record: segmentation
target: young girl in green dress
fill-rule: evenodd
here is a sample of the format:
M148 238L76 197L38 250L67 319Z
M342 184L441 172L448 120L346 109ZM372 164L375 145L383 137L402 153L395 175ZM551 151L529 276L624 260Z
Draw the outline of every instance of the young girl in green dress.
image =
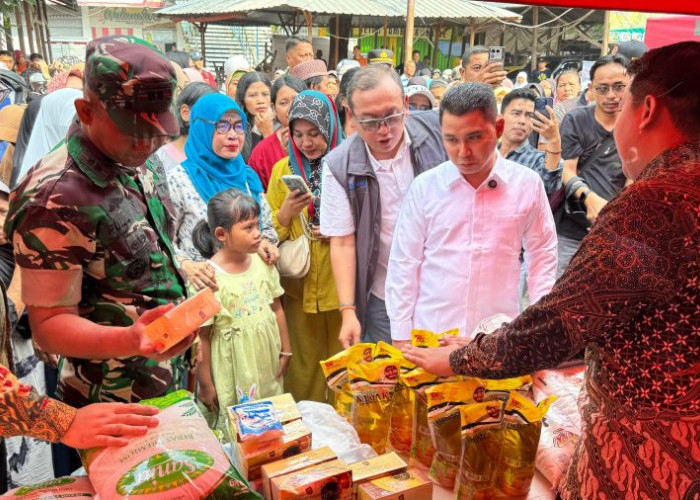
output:
M282 379L291 357L287 327L284 314L279 298L284 292L280 284L278 272L274 266L268 266L257 254L261 239L259 220L260 207L256 200L237 189L228 189L211 197L207 209L207 221L201 221L193 231L194 244L214 269L218 289L215 293L222 306L222 311L200 329L202 360L199 370L199 399L209 411L218 417L212 426L225 430L226 408L239 402L237 391L258 399L283 393Z

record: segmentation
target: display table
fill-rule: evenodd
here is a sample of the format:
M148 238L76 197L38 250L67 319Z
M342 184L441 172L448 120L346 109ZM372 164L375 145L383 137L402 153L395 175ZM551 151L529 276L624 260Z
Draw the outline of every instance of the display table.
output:
M550 483L545 479L543 475L536 471L529 494L526 498L528 500L553 500L557 497L554 491L553 491ZM433 492L433 500L454 500L455 496L454 492L441 487L437 485L434 485Z

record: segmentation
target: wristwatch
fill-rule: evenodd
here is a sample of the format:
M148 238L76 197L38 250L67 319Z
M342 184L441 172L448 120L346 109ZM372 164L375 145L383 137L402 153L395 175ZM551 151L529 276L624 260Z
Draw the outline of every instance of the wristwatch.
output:
M580 202L583 204L585 204L586 197L590 194L591 190L589 188L585 188L585 189L581 194L579 198Z

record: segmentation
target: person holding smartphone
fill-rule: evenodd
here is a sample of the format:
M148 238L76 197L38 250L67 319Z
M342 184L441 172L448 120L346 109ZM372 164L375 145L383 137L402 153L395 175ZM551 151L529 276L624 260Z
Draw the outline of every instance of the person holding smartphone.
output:
M513 87L512 83L507 77L507 73L504 69L503 64L503 60L493 61L489 61L489 48L485 46L474 46L466 50L462 58L462 64L460 68L461 82L481 82L492 86L494 89L502 86Z

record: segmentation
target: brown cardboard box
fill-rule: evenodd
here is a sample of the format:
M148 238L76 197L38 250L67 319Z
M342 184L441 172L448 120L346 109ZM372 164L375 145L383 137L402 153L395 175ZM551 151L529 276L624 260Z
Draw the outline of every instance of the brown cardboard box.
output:
M352 469L354 490L356 494L359 484L370 480L397 473L405 470L407 466L406 462L398 455L394 452L392 452L365 460L356 462L349 464L349 468Z
M260 479L262 465L305 452L311 450L311 432L301 420L295 420L284 425L284 434L282 438L271 441L257 443L255 442L237 443L233 444L233 454L238 470L249 480Z
M272 479L312 466L338 458L330 447L324 447L319 449L310 451L261 466L262 482L262 490L263 496L267 499L272 497L271 483Z
M271 401L279 419L283 425L289 422L296 420L301 419L301 415L296 405L295 401L290 393L280 395L250 402ZM232 411L232 407L227 408L229 436L232 444L239 442L237 420L235 413Z
M272 479L272 500L285 500L333 498L339 500L352 500L353 496L352 485L352 473L343 460L337 459L310 467L282 476Z
M415 469L408 469L404 472L401 472L392 476L378 478L362 484L358 487L358 500L426 500L432 498L433 484L421 473Z

